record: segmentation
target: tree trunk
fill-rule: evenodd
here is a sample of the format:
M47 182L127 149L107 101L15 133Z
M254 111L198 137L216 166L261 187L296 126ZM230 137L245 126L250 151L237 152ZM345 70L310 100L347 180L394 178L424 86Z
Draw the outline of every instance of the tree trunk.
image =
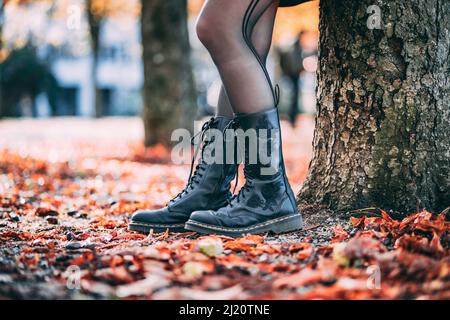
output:
M5 4L3 0L0 0L0 51L4 50L3 49L3 35L2 30L3 32L4 16L4 6ZM3 86L2 73L0 69L0 118L3 118L5 115L5 110L3 95ZM4 62L3 61L3 57L0 57L0 63Z
M324 204L337 211L373 206L406 212L423 207L437 212L450 205L450 2L438 0L381 1L365 0L357 1L320 0L320 45L318 79L318 98L315 135L313 140L314 152L307 179L299 195L300 202L312 204ZM376 23L377 8L368 8L374 3L379 5L381 22L380 29L369 29L367 21Z
M190 60L190 47L187 26L187 0L142 0L142 36L144 49L143 54L145 78L144 91L144 104L143 117L145 129L145 145L149 146L159 143L169 145L172 131L177 128L183 128L192 129L196 111L195 90Z
M98 66L100 43L100 32L102 19L104 18L105 12L95 12L93 5L93 0L87 0L86 4L88 17L90 38L91 39L92 59L92 75L94 87L94 99L95 115L97 118L103 116L104 114L102 96L101 90L98 85L97 74L98 76Z

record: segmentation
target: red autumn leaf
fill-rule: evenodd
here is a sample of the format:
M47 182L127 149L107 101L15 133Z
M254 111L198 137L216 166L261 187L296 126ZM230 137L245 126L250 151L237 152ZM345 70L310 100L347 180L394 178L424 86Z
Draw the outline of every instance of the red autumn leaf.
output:
M304 260L310 258L312 255L314 251L313 246L309 243L294 243L296 244L291 244L288 249L290 252L295 253L295 257L300 260Z
M338 225L337 225L333 227L333 230L334 236L330 243L333 243L340 242L348 238L349 238L349 234L347 232L342 226Z
M362 227L364 226L366 217L364 216L360 218L352 217L351 218L351 222L353 226L353 227L358 228Z
M330 280L330 276L322 271L306 268L295 274L279 278L273 282L273 288L294 287L301 287L315 283L323 281Z

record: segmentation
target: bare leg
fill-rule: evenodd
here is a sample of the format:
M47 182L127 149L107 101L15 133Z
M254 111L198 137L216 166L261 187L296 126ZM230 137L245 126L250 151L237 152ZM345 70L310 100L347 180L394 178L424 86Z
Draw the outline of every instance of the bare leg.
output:
M271 82L265 69L266 58L270 48L274 21L278 5L278 1L268 0L208 0L203 9L197 25L197 32L200 39L209 51L220 73L224 86L221 91L218 107L218 114L227 116L231 115L231 105L234 113L251 113L269 109L274 106L275 98Z

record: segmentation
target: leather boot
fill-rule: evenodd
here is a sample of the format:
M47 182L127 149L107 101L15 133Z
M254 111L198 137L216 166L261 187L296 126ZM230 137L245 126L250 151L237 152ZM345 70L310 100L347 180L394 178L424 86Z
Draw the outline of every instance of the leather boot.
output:
M152 229L156 232L163 232L169 229L174 232L181 232L185 231L184 226L192 212L199 210L216 210L226 205L231 198L230 185L235 176L237 167L236 163L230 164L226 164L225 162L208 164L204 161L204 153L207 148L214 148L219 142L219 140L208 134L210 129L216 129L223 133L232 120L224 117L216 117L204 124L201 133L201 138L203 142L201 149L201 158L192 175L194 158L191 167L191 174L185 189L169 202L167 206L161 209L146 211L139 211L133 214L129 227L130 230L147 233ZM220 142L223 143L223 154L226 155L226 142L224 138Z
M303 227L302 217L297 208L295 198L286 176L283 158L279 117L277 107L266 111L250 114L238 114L235 119L237 126L245 132L251 128L258 139L248 142L238 138L240 146L245 145L244 171L246 182L237 195L233 197L228 205L217 210L210 209L194 212L186 224L186 229L209 234L220 234L234 237L246 234L254 234L270 232L279 233L298 230ZM251 150L256 144L259 151ZM267 155L271 162L267 162Z

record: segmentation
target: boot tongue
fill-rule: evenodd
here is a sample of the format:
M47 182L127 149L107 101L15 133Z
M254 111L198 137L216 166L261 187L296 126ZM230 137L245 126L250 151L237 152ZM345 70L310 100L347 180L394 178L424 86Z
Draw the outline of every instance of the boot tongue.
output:
M223 158L219 164L226 164L227 149L232 146L227 144L227 137L225 133L226 129L229 128L231 123L233 119L221 116L217 116L207 130L204 135L202 153L202 159L205 151L208 150L208 155L215 157L217 152L221 152L223 154ZM220 147L220 142L222 144Z

